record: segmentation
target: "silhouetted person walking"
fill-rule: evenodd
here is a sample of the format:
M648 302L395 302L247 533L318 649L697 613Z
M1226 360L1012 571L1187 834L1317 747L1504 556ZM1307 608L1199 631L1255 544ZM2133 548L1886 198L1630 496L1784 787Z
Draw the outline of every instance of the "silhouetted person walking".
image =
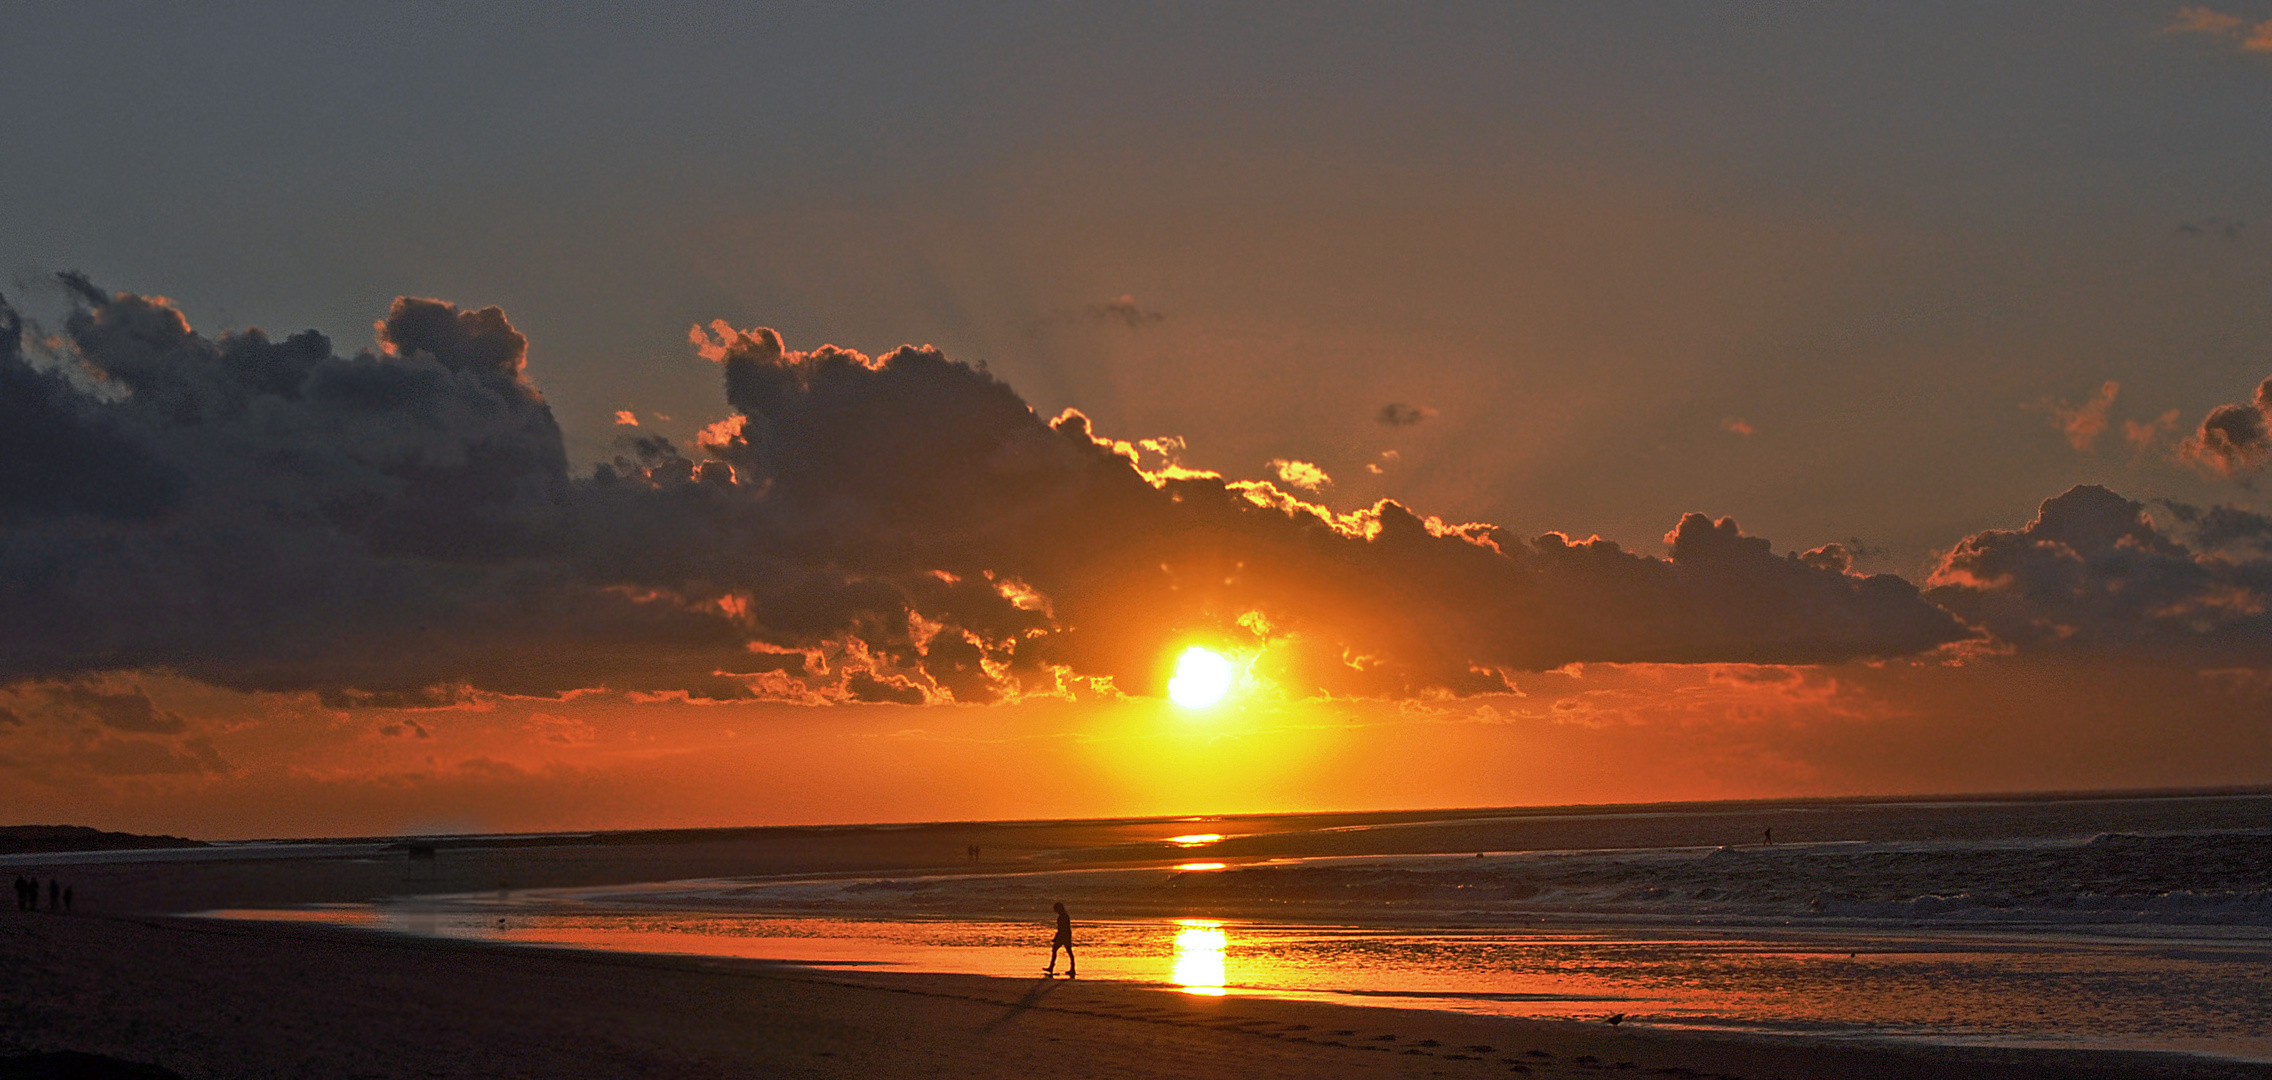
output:
M1044 973L1053 975L1058 949L1063 948L1068 964L1067 976L1071 978L1077 975L1073 945L1072 924L1067 910L1062 902L1058 902L1053 905L1057 918L1057 929L1053 940L1050 961Z

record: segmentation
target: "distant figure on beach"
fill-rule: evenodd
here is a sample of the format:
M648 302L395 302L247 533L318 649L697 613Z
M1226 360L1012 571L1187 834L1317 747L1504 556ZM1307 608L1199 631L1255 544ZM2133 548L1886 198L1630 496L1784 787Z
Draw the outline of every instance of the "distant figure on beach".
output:
M1769 845L1773 845L1772 827L1763 829L1763 843Z
M1073 947L1072 924L1067 910L1062 902L1058 902L1053 905L1057 919L1057 926L1051 949L1051 957L1044 973L1053 975L1058 949L1063 948L1068 963L1067 978L1076 977L1076 964Z
M17 874L15 880L15 890L17 903L19 911L30 910L33 905L32 894L36 893L36 885L29 881L21 874Z

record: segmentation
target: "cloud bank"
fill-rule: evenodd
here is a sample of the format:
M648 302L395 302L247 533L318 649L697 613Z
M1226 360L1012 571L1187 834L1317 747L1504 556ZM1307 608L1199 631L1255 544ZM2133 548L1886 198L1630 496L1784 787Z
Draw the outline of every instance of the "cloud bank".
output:
M1726 519L1685 516L1659 558L1551 533L1525 540L1492 525L1440 523L1392 501L1340 515L1276 487L1167 466L1145 469L1137 446L1098 435L1077 411L1047 421L987 373L920 347L875 358L831 347L791 352L770 329L700 333L734 411L689 451L626 427L618 457L583 476L570 472L553 415L527 372L528 343L500 310L403 297L379 325L378 347L344 357L313 331L275 340L256 330L206 339L164 300L103 291L70 277L78 303L56 348L61 365L34 363L15 312L0 307L0 425L9 463L0 487L0 680L60 680L127 668L169 671L235 690L316 690L345 703L440 700L462 688L550 696L597 688L709 698L981 702L1034 694L1157 693L1178 643L1206 639L1255 658L1255 671L1291 694L1392 695L1499 691L1514 673L1590 661L1814 662L1918 653L1970 633L1899 577L1854 575L1836 549L1782 556Z
M2035 519L2018 530L1989 530L1966 539L1947 554L1929 579L1928 597L2010 645L2027 652L2153 654L2191 664L2262 664L2272 643L2272 560L2257 555L2272 524L2259 515L2222 506L2204 510L2171 503L2172 516L2192 528L2199 551L2159 527L2143 506L2100 486L2079 486L2044 503Z

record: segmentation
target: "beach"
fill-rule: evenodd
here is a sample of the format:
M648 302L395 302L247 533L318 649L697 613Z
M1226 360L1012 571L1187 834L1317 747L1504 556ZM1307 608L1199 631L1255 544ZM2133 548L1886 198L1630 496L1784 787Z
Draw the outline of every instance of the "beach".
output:
M72 1050L165 1067L185 1077L1185 1077L1198 1078L1584 1076L1604 1074L1785 1078L2272 1077L2272 1067L2176 1056L1949 1047L1894 1047L1718 1037L1617 1027L1252 998L1200 996L1106 982L824 972L753 962L533 949L370 935L328 928L156 918L39 915L11 921L1 938L7 981L0 1039L14 1053Z
M20 872L76 885L74 913L18 912L0 921L0 1054L93 1053L197 1076L1586 1076L1604 1072L1719 1077L2272 1077L2257 979L2265 968L2263 793L1986 800L1741 804L514 836L342 839L6 858ZM1082 978L1044 978L1050 896L1066 897L1079 922ZM1774 828L1776 844L1697 845Z

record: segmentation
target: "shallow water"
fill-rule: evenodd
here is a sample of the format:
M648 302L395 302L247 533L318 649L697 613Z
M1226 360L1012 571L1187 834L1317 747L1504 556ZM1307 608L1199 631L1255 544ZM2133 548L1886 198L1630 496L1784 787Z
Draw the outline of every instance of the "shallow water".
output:
M1254 994L1540 1017L1628 1016L1631 1023L1845 1037L2185 1050L2272 1061L2272 853L2272 798L2239 798L1781 807L1778 834L1805 833L1807 813L1826 823L1812 842L1707 847L1679 842L1758 821L1716 807L1668 814L1465 816L1268 831L1251 822L1084 824L1085 844L1023 851L999 864L891 874L804 874L450 896L280 912L216 912L229 917L314 919L400 933L616 950L755 958L818 965L1036 978L1048 953L1053 898L1067 902L1078 922L1080 977L1133 981L1210 994ZM1591 849L1447 851L1526 832L1624 840Z

